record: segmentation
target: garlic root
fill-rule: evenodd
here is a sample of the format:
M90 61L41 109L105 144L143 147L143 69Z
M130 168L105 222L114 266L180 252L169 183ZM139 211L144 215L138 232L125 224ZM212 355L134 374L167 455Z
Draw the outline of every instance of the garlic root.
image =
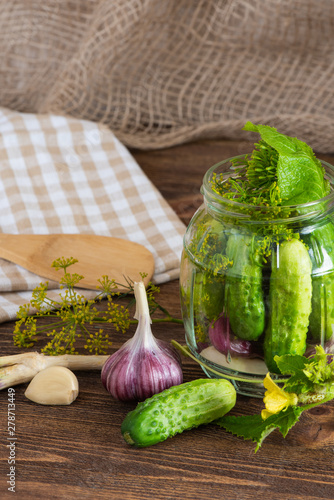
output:
M63 366L73 370L100 370L109 356L105 355L71 355L47 356L34 351L20 354L0 357L0 390L9 387L22 383L29 382L39 372L50 366Z
M37 373L31 381L25 392L25 396L33 402L44 405L69 405L77 398L79 391L79 386L77 378L73 372L67 368L62 366L51 366Z

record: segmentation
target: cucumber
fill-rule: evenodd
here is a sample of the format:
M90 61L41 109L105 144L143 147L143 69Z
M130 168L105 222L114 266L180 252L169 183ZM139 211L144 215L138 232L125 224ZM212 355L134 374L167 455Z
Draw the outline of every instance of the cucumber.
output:
M309 252L313 266L312 287L312 310L309 323L309 331L312 343L319 343L329 341L333 335L334 321L334 224L329 220L326 224L312 230L309 234L301 235L303 240L309 248Z
M203 424L207 424L224 415L232 409L236 402L236 392L233 386L227 379L197 379L196 380L178 385L165 390L138 404L136 408L127 415L122 423L121 430L124 439L127 443L136 447L146 447L159 443L176 434Z
M283 242L273 254L272 263L272 270L270 280L270 294L269 298L270 314L268 325L265 332L264 345L264 359L269 370L275 373L280 373L274 359L274 355L294 354L303 355L305 351L308 326L311 309L312 282L311 277L312 265L310 257L304 244L299 239L293 239Z
M195 318L205 320L209 323L217 319L222 312L224 305L225 277L220 275L216 276L211 273L200 271L196 273L194 284L193 298L194 310L194 314Z
M265 323L265 306L262 287L262 267L260 264L260 260L252 249L253 238L251 236L239 234L231 234L228 240L226 252L228 257L234 264L228 269L226 279L226 301L229 320L233 333L239 338L245 340L257 340L264 331Z
M182 282L180 283L182 304L189 304L184 308L190 310L192 307L195 326L196 338L197 342L203 342L207 341L207 330L210 323L218 318L224 307L225 272L230 263L225 254L227 237L225 233L225 228L223 223L214 219L208 214L200 212L196 220L198 228L196 233L188 243L188 232L185 237L186 249L186 253L183 251L181 266L182 269L181 274L193 274L194 282L185 287ZM190 269L183 271L187 265L193 265L193 273ZM189 264L186 263L186 259L189 259Z

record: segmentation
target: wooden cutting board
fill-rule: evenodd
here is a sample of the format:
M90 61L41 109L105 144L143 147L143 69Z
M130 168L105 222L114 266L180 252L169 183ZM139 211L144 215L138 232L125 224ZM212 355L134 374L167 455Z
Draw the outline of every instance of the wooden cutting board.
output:
M0 234L0 257L10 261L42 277L59 282L64 273L62 269L58 271L51 266L53 261L61 257L67 258L72 257L79 261L68 268L68 272L82 274L84 278L77 286L81 288L96 290L98 284L97 280L105 275L119 283L125 283L125 278L135 281L140 281L141 277L139 273L144 272L149 275L144 280L146 285L152 278L154 271L154 259L152 253L142 245L118 238L83 234L13 235L6 234Z

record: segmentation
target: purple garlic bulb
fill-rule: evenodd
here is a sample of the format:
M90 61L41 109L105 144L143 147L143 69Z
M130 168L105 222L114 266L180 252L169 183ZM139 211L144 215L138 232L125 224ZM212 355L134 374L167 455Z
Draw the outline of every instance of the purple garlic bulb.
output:
M138 325L134 336L130 339L117 351L109 357L103 366L101 374L102 383L107 390L116 399L124 401L142 401L174 385L180 385L183 381L183 375L180 355L169 343L155 338L151 330L151 321L144 282L134 283L134 290L136 301L136 312L134 317L138 320Z
M246 340L242 340L238 338L231 332L229 320L224 313L219 316L219 318L210 324L209 329L209 337L212 344L218 351L226 355L244 357L251 357L253 353L252 350L252 346L251 342Z

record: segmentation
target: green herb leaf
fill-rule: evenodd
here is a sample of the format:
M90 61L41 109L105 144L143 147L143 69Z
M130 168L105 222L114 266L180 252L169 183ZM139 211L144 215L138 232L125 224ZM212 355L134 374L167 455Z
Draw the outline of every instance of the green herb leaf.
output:
M264 440L273 430L278 429L284 437L298 420L302 412L333 399L334 395L334 361L328 363L328 356L321 346L316 346L316 353L312 358L296 355L275 356L275 360L283 375L292 375L284 383L284 388L280 389L270 378L270 386L264 384L266 388L274 390L276 385L277 391L290 393L298 394L298 403L303 405L292 404L276 413L272 414L266 419L262 418L264 411L262 415L244 416L237 417L227 415L214 422L228 431L245 439L250 439L257 443L256 452ZM273 411L268 407L268 390L265 395L266 410Z
M275 356L275 361L279 368L281 373L285 375L291 375L300 374L305 367L305 365L310 361L306 357L299 355L292 355L286 354L288 355Z
M284 386L284 389L289 392L293 392L299 394L312 390L312 385L307 377L304 372L305 368L309 362L309 359L303 356L297 355L285 355L281 356L275 356L275 361L280 371L284 375L292 375L286 382Z
M264 125L255 125L248 121L243 129L249 131L258 132L261 136L262 140L277 151L278 155L277 170L277 182L282 200L282 205L292 205L306 203L317 200L325 196L329 193L329 184L324 178L324 170L320 162L315 156L311 148L305 143L296 138L290 137L277 132L275 128Z
M242 437L246 440L251 440L257 443L255 453L260 447L264 439L277 428L285 438L288 432L297 422L303 410L303 407L291 406L284 410L283 410L276 414L269 417L265 420L262 419L261 415L239 416L234 416L226 415L215 421L212 423L216 424L235 435Z
M298 394L306 393L321 394L325 397L326 392L331 391L334 384L334 361L328 363L328 355L321 346L316 346L316 352L314 356L307 358L303 356L292 355L276 356L275 360L280 370L283 375L291 375L284 385L284 389L289 392L294 392Z

